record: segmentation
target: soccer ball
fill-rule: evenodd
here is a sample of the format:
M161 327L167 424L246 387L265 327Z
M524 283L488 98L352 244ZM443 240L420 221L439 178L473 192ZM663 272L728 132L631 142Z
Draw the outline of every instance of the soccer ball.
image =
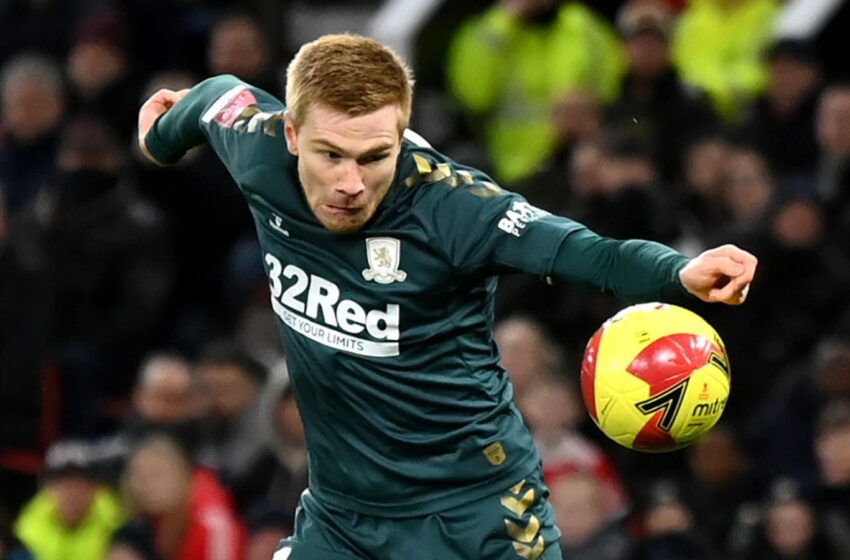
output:
M588 342L584 356L581 375L582 396L589 414L600 429L609 437L625 447L645 452L664 452L688 446L709 431L719 419L726 405L730 388L730 367L723 342L713 328L697 314L677 306L659 303L648 303L628 307L606 321Z

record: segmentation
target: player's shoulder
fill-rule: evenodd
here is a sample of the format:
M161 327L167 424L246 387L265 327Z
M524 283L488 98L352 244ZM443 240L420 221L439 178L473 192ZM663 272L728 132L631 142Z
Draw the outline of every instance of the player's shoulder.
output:
M231 75L223 75L210 78L198 85L199 90L209 92L209 100L200 120L205 126L232 130L241 133L256 133L273 138L282 137L285 108L284 103L269 93Z
M406 130L399 164L398 181L415 201L425 201L439 199L463 199L467 197L486 198L505 195L509 193L498 186L494 180L481 170L460 163L435 149L417 134L410 130Z

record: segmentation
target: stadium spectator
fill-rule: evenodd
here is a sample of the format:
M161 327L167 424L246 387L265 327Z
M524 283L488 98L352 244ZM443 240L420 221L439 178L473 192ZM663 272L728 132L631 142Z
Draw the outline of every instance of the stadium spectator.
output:
M40 455L44 442L42 429L43 411L42 407L44 371L47 366L47 334L51 317L48 284L44 271L44 264L37 254L27 251L12 235L11 226L6 215L2 188L0 188L0 318L0 423L0 455L23 451ZM0 461L0 508L15 511L30 497L35 488L35 475Z
M39 55L23 53L16 56L6 63L0 71L0 183L5 187L7 211L13 216L33 199L37 193L51 177L56 167L55 157L59 139L59 131L65 110L64 88L59 68L50 60Z
M79 441L64 440L55 444L47 451L45 481L42 488L24 508L15 523L15 533L20 540L34 555L38 560L59 560L70 557L96 560L105 558L111 535L123 521L122 507L117 497L99 481L86 444Z
M273 94L278 94L281 90L281 84L272 67L272 54L270 50L270 43L265 36L261 22L246 12L234 12L218 19L211 33L207 55L207 66L211 75L232 74Z
M266 421L267 430L263 431L265 438L262 455L254 464L249 472L234 482L233 492L243 512L253 509L265 510L269 503L283 511L291 513L295 511L300 495L308 486L308 468L306 443L302 421L296 402L294 391L287 377L268 387L265 392L276 396L271 403L262 402L260 408Z
M199 453L200 462L216 470L225 485L232 491L251 484L253 471L262 456L266 435L263 408L259 405L262 391L267 379L267 372L264 366L230 343L211 344L202 354L196 366L196 372L199 388L207 406L204 423L208 430L206 439ZM242 496L236 496L240 506Z
M87 15L80 19L74 32L73 41L66 60L66 65L69 81L70 113L95 115L101 118L111 126L123 146L130 139L135 129L135 110L138 104L138 94L139 86L136 82L128 42L129 28L120 13L101 12Z
M149 523L153 532L156 551L166 560L206 560L211 557L226 560L242 560L244 553L244 529L233 508L228 494L211 471L193 466L191 461L178 444L166 437L156 436L139 445L129 459L122 486L125 506L136 521Z
M552 503L556 512L557 524L561 531L561 547L565 558L578 558L590 560L618 560L630 557L634 550L634 544L617 511L611 510L605 491L599 481L592 475L580 472L573 472L559 477L551 483Z
M822 517L824 525L830 537L841 553L841 559L850 556L850 401L845 397L831 402L822 407L818 420L814 441L814 445L820 468L820 486L816 500L817 510Z
M53 354L63 379L63 426L67 434L93 435L102 428L100 422L107 419L101 410L106 398L126 395L139 360L156 341L171 281L171 256L164 227L157 212L135 193L125 172L125 154L105 123L92 118L78 117L64 128L58 156L59 175L54 183L42 193L36 206L21 217L19 239L44 258L55 304L52 339Z
M832 237L842 241L843 250L846 255L850 255L850 217L850 85L835 85L825 89L818 103L816 122L817 136L821 152L818 186L821 196L826 202Z
M673 60L685 82L705 90L711 99L718 114L728 121L733 122L739 119L748 105L764 88L766 81L766 67L762 57L770 42L772 26L779 8L778 0L696 0L689 3L681 14L672 45Z
M132 396L132 409L122 428L122 433L127 439L128 444L132 445L154 434L166 434L182 445L191 454L197 451L201 443L203 431L200 417L202 410L201 396L193 376L192 367L186 360L178 355L159 352L149 355L141 365Z
M518 406L541 454L545 480L555 480L574 471L592 474L601 484L605 493L606 507L611 511L625 512L628 502L624 487L610 458L594 443L578 432L578 426L585 416L581 398L573 384L549 374L531 386L517 402Z
M763 153L772 169L780 174L812 176L818 165L818 147L815 135L815 112L821 85L821 71L812 46L800 41L785 39L772 45L769 52L766 90L755 102L743 121L741 128L741 138Z
M688 500L691 504L695 523L713 548L719 551L725 549L729 541L733 522L745 504L756 503L764 493L762 474L757 470L751 457L747 443L731 424L720 423L687 450L688 482L684 487L692 489L688 492Z
M494 337L500 353L501 363L510 376L513 387L515 401L519 402L531 388L560 367L562 356L555 342L542 326L531 318L523 317L505 318L495 329Z
M661 3L632 0L624 5L617 17L617 26L624 42L626 73L621 80L619 96L606 108L606 125L620 134L631 134L640 138L647 146L658 167L661 178L668 184L679 179L684 154L695 140L717 130L718 124L712 108L703 93L685 85L671 62L669 44L673 30L674 17L670 10Z
M733 551L740 560L781 560L791 558L799 560L839 560L847 557L836 542L832 540L817 510L811 501L793 480L781 479L774 482L770 495L764 506L760 522L754 528L750 543L740 551Z
M696 253L708 244L707 238L715 233L728 218L728 212L724 206L723 195L726 177L726 163L733 149L729 142L720 135L709 135L694 142L684 157L684 171L683 186L680 193L674 200L678 206L679 221L683 224L683 235L681 241L684 245L691 248L690 253Z
M449 52L447 67L450 89L465 108L480 123L497 178L507 184L513 184L529 176L553 154L556 142L552 113L555 104L571 91L584 90L598 99L606 101L614 97L622 65L617 38L607 23L581 2L553 0L503 0L481 14L469 19L456 34Z
M710 560L718 557L706 535L691 506L682 494L677 484L671 480L658 479L648 488L648 499L641 516L643 534L638 550L633 560Z
M756 235L765 230L767 226L766 222L777 198L780 198L774 174L761 152L744 148L736 148L729 153L723 165L723 185L720 195L721 203L727 215L724 223L719 224L717 230L741 237Z
M678 226L668 218L670 210L664 206L672 205L671 199L664 195L666 189L648 145L640 137L627 133L612 132L599 144L597 156L593 163L592 178L577 188L570 215L598 233L616 238L639 238L672 243L678 236Z

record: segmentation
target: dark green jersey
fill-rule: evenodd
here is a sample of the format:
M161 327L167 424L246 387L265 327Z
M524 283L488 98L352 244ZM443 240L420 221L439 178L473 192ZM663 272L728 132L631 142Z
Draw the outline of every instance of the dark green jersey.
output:
M483 173L453 162L410 133L406 135L394 183L372 219L357 233L337 234L325 230L310 211L298 180L297 160L285 149L282 102L227 75L202 82L155 124L146 141L151 154L162 163L174 162L189 148L207 140L225 163L248 203L255 221L271 291L271 303L277 317L308 442L312 494L337 507L377 515L418 515L443 509L496 492L534 470L540 459L513 400L512 390L492 339L493 297L498 272L519 270L555 280L577 280L591 283L630 299L667 299L684 294L676 275L686 259L668 248L650 242L620 242L597 236L578 223L535 209L518 195L501 190Z

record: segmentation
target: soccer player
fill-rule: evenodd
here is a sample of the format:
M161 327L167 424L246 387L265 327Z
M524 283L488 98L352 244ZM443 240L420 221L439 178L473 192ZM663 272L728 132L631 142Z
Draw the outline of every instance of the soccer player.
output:
M231 76L211 77L188 91L159 90L142 106L139 116L140 147L156 163L171 164L193 147L207 140L228 168L253 213L295 394L304 422L309 451L310 489L302 495L294 536L283 541L273 560L437 559L446 560L558 559L558 533L542 479L539 456L514 402L507 374L500 366L492 335L494 290L498 273L517 269L553 281L579 281L593 284L628 301L681 299L691 294L707 301L741 304L754 274L756 258L733 246L718 247L690 260L663 245L642 241L619 241L600 237L574 221L544 212L493 183L484 173L448 159L407 128L411 110L412 82L410 71L394 52L370 38L333 34L304 45L288 67L286 103Z

